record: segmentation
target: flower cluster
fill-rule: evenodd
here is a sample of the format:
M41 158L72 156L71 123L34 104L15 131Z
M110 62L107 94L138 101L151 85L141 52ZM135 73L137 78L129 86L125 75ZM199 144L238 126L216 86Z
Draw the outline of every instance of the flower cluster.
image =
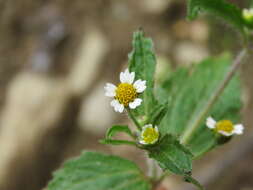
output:
M122 113L126 109L131 108L129 109L134 109L141 105L142 99L138 96L145 91L146 87L146 81L139 79L135 81L135 72L130 72L127 68L125 71L120 73L120 83L116 86L108 82L104 88L105 90L105 95L113 98L110 104L116 112ZM234 124L229 120L223 120L216 122L212 117L208 117L206 121L207 127L215 132L225 136L240 135L243 133L244 128L242 124ZM159 132L157 126L153 126L152 124L148 124L143 126L140 133L139 138L139 143L145 145L150 145L154 144L158 141L159 137ZM253 18L253 9L248 10L244 10L243 15L247 18Z

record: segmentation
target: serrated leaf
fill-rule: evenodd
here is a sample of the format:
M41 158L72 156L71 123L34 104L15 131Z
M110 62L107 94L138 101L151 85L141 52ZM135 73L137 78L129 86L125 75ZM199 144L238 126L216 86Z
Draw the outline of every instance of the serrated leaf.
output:
M169 108L167 113L160 125L159 131L163 134L167 134L167 133L179 136L181 138L189 127L190 127L197 117L198 118L207 102L210 98L212 94L219 84L221 80L223 80L232 62L230 56L226 55L218 58L210 58L205 60L200 63L189 68L181 68L174 72L172 76L168 80L163 83L161 87L164 92L162 93L168 95L167 99L169 99ZM235 122L237 122L239 118L239 112L241 107L240 94L240 83L237 76L233 78L223 92L218 101L212 108L209 114L217 120L225 119L229 119ZM213 132L205 126L205 121L201 121L201 126L195 131L186 144L196 158L197 157L213 148L217 145L217 140ZM160 95L160 98L166 98L165 95Z
M138 81L138 79L146 80L146 85L147 87L142 95L143 100L142 105L138 107L135 111L135 116L140 116L145 114L145 115L149 117L151 113L151 109L154 103L153 89L154 85L154 77L156 62L155 56L153 50L153 43L151 39L149 38L144 37L144 32L140 30L140 31L135 32L133 36L133 49L131 53L129 55L129 70L136 73L135 77Z
M245 23L242 16L242 11L236 6L235 5L224 0L188 0L187 15L188 19L194 19L198 16L199 12L207 12L219 17L220 17L238 29L244 34L244 31Z
M179 142L176 138L171 135L165 135L161 140L158 145L151 147L148 148L150 158L151 158L157 161L160 166L163 170L168 170L176 174L181 175L185 175L191 173L192 167L192 154L182 145Z
M151 185L145 178L143 174L137 166L132 162L128 160L115 156L107 155L99 153L91 152L84 152L81 156L75 159L69 161L64 164L63 168L54 173L53 179L48 186L48 190L113 190L151 190Z

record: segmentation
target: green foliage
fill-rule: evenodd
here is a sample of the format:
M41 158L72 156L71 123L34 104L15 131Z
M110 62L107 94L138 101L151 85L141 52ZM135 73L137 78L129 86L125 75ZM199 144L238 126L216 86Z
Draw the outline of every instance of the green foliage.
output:
M151 39L149 38L144 37L144 32L140 30L140 31L135 32L133 36L133 43L132 41L133 48L132 52L129 55L129 69L130 71L134 71L136 75L136 79L139 79L146 80L146 83L147 87L142 96L143 100L143 101L142 105L137 108L134 115L138 116L145 115L149 117L150 116L152 111L152 107L154 103L153 89L154 85L154 77L156 62L155 56L153 50L153 43Z
M157 161L162 169L171 171L172 172L176 174L183 175L185 175L191 173L192 167L192 155L184 146L180 144L176 138L171 135L165 135L161 140L158 145L152 147L152 146L148 148L149 154L150 157Z
M123 132L127 134L132 137L133 137L133 135L131 131L128 126L122 125L115 125L113 126L107 130L106 137L107 138L111 138L119 132Z
M235 5L224 0L188 0L187 14L189 19L195 19L198 15L200 11L207 12L208 12L219 17L220 17L228 22L238 29L243 33L244 33L244 28L245 24L243 19L242 16L242 11L236 6Z
M75 159L69 161L64 164L63 168L55 172L53 180L48 184L48 190L137 190L151 190L151 185L145 178L143 174L137 166L132 162L116 156L111 156L93 152L84 152L81 156Z
M156 106L155 104L152 112L150 118L149 118L147 123L152 124L154 126L155 126L159 125L161 121L165 115L167 113L168 109L167 103L162 104L156 103Z
M115 140L111 138L117 134L117 133L121 132L125 133L130 136L130 137L135 138L128 126L122 125L116 125L114 126L113 126L107 130L106 137L105 139L100 140L100 143L105 144L118 145L122 145L126 144L128 145L132 145L136 146L136 143L134 141L120 140Z
M206 106L207 101L211 98L212 94L228 71L231 61L230 56L225 55L217 58L210 58L203 61L199 64L194 65L190 68L180 68L176 71L159 87L158 96L161 102L165 99L169 101L169 106L168 111L161 123L159 129L162 134L171 134L175 136L179 136L181 138L200 116L204 107ZM225 89L222 94L209 113L212 116L217 120L224 119L229 119L235 122L237 122L239 118L239 111L241 107L240 94L240 83L237 76L233 78ZM205 126L205 121L201 121L201 125L197 128L185 144L191 151L194 155L195 158L201 155L217 145L217 141L216 137L212 131Z
M204 190L204 187L196 180L189 175L186 175L184 178L186 182L190 183L194 185L200 189L198 190Z

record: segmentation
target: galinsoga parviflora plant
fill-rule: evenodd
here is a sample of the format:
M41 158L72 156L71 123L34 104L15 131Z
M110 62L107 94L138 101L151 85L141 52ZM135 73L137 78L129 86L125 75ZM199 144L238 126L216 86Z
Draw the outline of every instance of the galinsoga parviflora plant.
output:
M162 169L163 173L159 174L154 170L151 176L144 174L135 163L117 156L85 151L81 156L65 163L63 167L54 173L54 177L48 186L48 190L153 190L170 172L179 175L187 182L191 183L199 189L205 189L197 180L192 177L192 161L202 156L207 152L231 140L234 136L243 134L244 126L240 122L239 112L242 106L240 99L241 89L239 74L236 72L250 51L249 45L250 35L253 28L253 9L241 9L224 0L188 0L188 19L195 19L202 11L218 16L239 31L243 44L243 48L233 61L229 54L223 54L218 57L208 58L197 64L187 67L179 68L162 79L155 83L154 79L156 64L156 60L151 39L145 37L142 29L133 34L133 49L129 56L128 67L119 74L119 85L108 83L104 86L106 96L111 98L110 104L115 111L121 113L127 113L136 127L134 131L125 125L115 125L109 128L101 143L109 145L129 145L145 151L148 159L150 159ZM130 136L128 140L115 138L116 133L124 133ZM147 167L152 167L150 163Z

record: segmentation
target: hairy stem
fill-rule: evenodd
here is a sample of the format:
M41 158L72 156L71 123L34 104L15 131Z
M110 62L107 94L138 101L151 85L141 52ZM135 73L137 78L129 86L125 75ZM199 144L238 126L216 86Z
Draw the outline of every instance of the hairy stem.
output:
M211 97L207 102L202 111L197 118L193 121L192 125L191 125L187 128L185 132L181 137L180 142L183 144L187 144L195 130L199 127L201 123L205 118L212 107L218 99L219 97L222 93L225 88L229 83L229 82L232 78L241 64L243 63L243 59L247 53L247 49L243 49L237 56L234 61L230 68L230 69L223 80L214 92Z
M137 120L132 113L130 109L127 109L128 114L129 116L132 120L140 132L142 129L142 128L140 124Z

